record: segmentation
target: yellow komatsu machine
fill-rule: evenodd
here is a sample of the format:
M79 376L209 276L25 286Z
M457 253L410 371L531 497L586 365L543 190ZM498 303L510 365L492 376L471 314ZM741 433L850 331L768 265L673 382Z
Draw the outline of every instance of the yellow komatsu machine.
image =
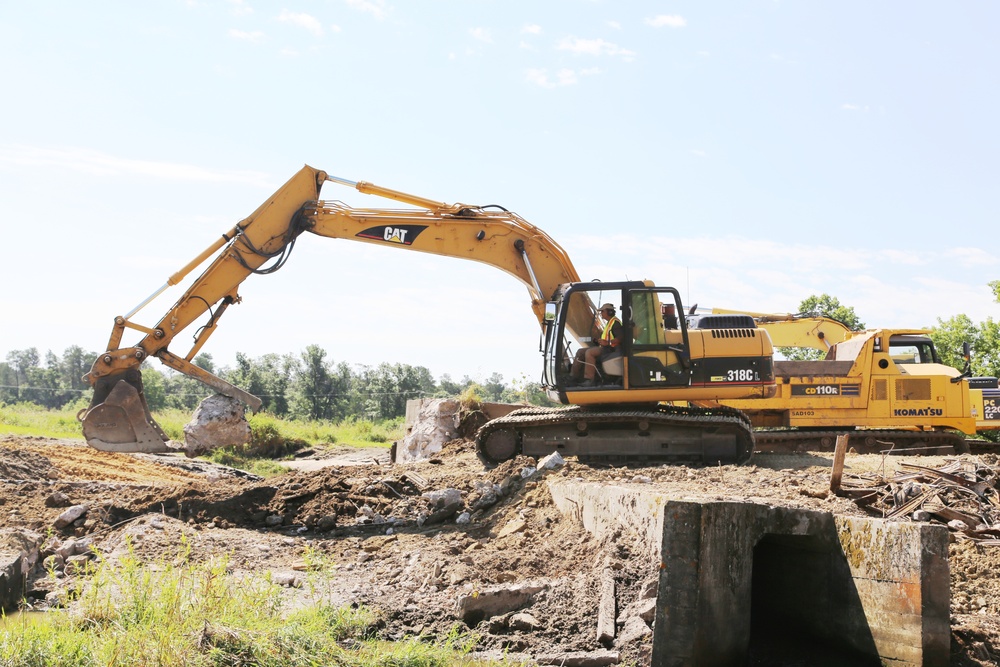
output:
M151 357L256 410L261 400L192 363L229 306L242 302L237 287L252 274L268 274L282 265L303 233L479 261L506 271L527 287L531 308L542 328L542 383L551 398L572 408L526 408L487 423L476 436L479 453L487 462L496 463L520 454L541 455L556 451L589 459L743 462L753 451L753 432L748 418L739 410L717 404L706 407L674 407L663 402L762 398L773 394L772 346L767 334L749 322L747 328L719 337L714 331L693 329L676 314L684 312L678 290L644 281L582 282L564 250L542 230L502 207L443 203L367 183L336 178L306 165L250 215L236 224L129 313L116 318L106 351L97 358L86 378L95 390L90 408L81 413L85 438L94 448L117 451L165 451L168 439L151 416L144 397L140 366ZM597 345L594 334L600 304L613 303L625 327L616 353L600 357L596 384L586 387L570 371L579 349ZM408 209L356 208L318 198L327 181L405 204ZM133 317L162 291L181 282L193 269L212 259L172 307L150 326L140 324ZM187 353L179 356L169 349L177 334L200 321L194 343ZM123 346L122 340L126 330L143 335L135 345Z
M775 360L774 365L777 391L773 397L760 400L722 400L718 403L738 408L748 414L756 430L757 451L832 450L838 435L848 433L851 446L860 451L965 451L967 435L1000 428L1000 411L989 407L997 393L997 378L977 378L941 363L927 329L873 329L853 331L838 321L823 317L767 314L715 309L710 314L689 316L689 325L708 328L726 323L727 318L748 317L769 334L775 347L811 348L824 352L825 359L813 361Z

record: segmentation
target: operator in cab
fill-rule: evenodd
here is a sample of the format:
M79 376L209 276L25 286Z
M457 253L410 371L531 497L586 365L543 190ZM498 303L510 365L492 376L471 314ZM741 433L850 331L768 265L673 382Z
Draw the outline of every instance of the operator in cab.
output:
M592 387L596 385L597 364L606 359L619 353L622 339L623 326L621 321L616 315L616 310L613 304L605 303L599 308L600 320L595 323L595 333L600 330L600 336L593 346L581 349L577 354L571 372L572 376L578 380L583 379L581 386L586 387ZM599 326L602 321L604 326Z

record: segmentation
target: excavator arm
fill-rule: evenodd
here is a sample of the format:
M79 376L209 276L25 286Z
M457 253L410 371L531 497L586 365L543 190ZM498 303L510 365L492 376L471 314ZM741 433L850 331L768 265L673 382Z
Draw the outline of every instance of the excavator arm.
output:
M110 451L165 451L167 438L151 416L143 394L140 365L151 356L174 369L197 379L222 394L235 398L257 411L261 400L191 363L215 330L227 307L241 301L237 288L251 275L275 272L288 258L298 237L304 232L479 261L497 267L521 281L528 289L532 309L541 325L545 320L545 301L561 284L579 281L579 276L564 250L543 231L501 207L486 207L442 203L364 182L348 181L306 165L248 217L233 226L127 315L117 317L105 353L99 356L85 378L95 389L90 409L80 413L84 434L91 446ZM339 202L319 200L320 189L327 180L412 206L408 209L353 208ZM214 256L210 264L154 326L146 327L133 320L134 315L168 287L179 284L190 272ZM181 357L168 349L175 337L200 320L191 349ZM568 314L575 331L588 331L595 312L584 307ZM120 347L126 328L145 334L134 347Z

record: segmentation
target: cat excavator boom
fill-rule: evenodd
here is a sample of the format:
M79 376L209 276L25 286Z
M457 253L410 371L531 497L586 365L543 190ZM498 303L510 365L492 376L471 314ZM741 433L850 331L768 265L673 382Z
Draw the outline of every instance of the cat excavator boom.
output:
M774 392L771 343L766 333L751 324L737 336L715 337L712 332L689 328L676 314L684 312L678 291L646 281L582 282L566 252L543 231L503 207L443 203L368 183L348 180L305 166L256 210L228 230L127 315L116 317L106 351L98 356L85 379L95 388L91 406L80 414L85 438L94 448L117 451L165 451L168 439L152 417L144 398L140 366L151 357L258 411L261 400L192 363L229 307L242 301L237 289L250 275L271 273L282 266L303 233L472 260L495 266L516 278L527 288L530 306L544 332L542 384L552 399L574 407L552 409L528 408L488 423L478 433L479 453L492 464L522 453L533 455L556 451L588 458L743 461L750 457L754 442L748 419L737 410L723 407L679 408L660 404L667 401L732 399L768 396ZM599 304L612 302L619 308L625 332L613 353L601 356L595 385L586 387L572 368L578 352L599 342ZM177 284L210 258L210 263L169 310L150 326L140 324L134 317L162 291ZM357 208L319 198L323 184L330 182L405 204L407 208ZM169 349L178 334L201 320L191 349L181 356ZM121 344L127 330L143 335L134 346Z

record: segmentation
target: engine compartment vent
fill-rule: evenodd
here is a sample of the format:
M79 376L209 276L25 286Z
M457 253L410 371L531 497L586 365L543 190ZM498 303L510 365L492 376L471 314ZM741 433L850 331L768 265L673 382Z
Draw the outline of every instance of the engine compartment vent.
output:
M748 315L736 314L712 314L710 315L692 316L688 318L688 329L708 329L712 330L721 329L748 329L752 330L756 329L756 323L752 317Z

